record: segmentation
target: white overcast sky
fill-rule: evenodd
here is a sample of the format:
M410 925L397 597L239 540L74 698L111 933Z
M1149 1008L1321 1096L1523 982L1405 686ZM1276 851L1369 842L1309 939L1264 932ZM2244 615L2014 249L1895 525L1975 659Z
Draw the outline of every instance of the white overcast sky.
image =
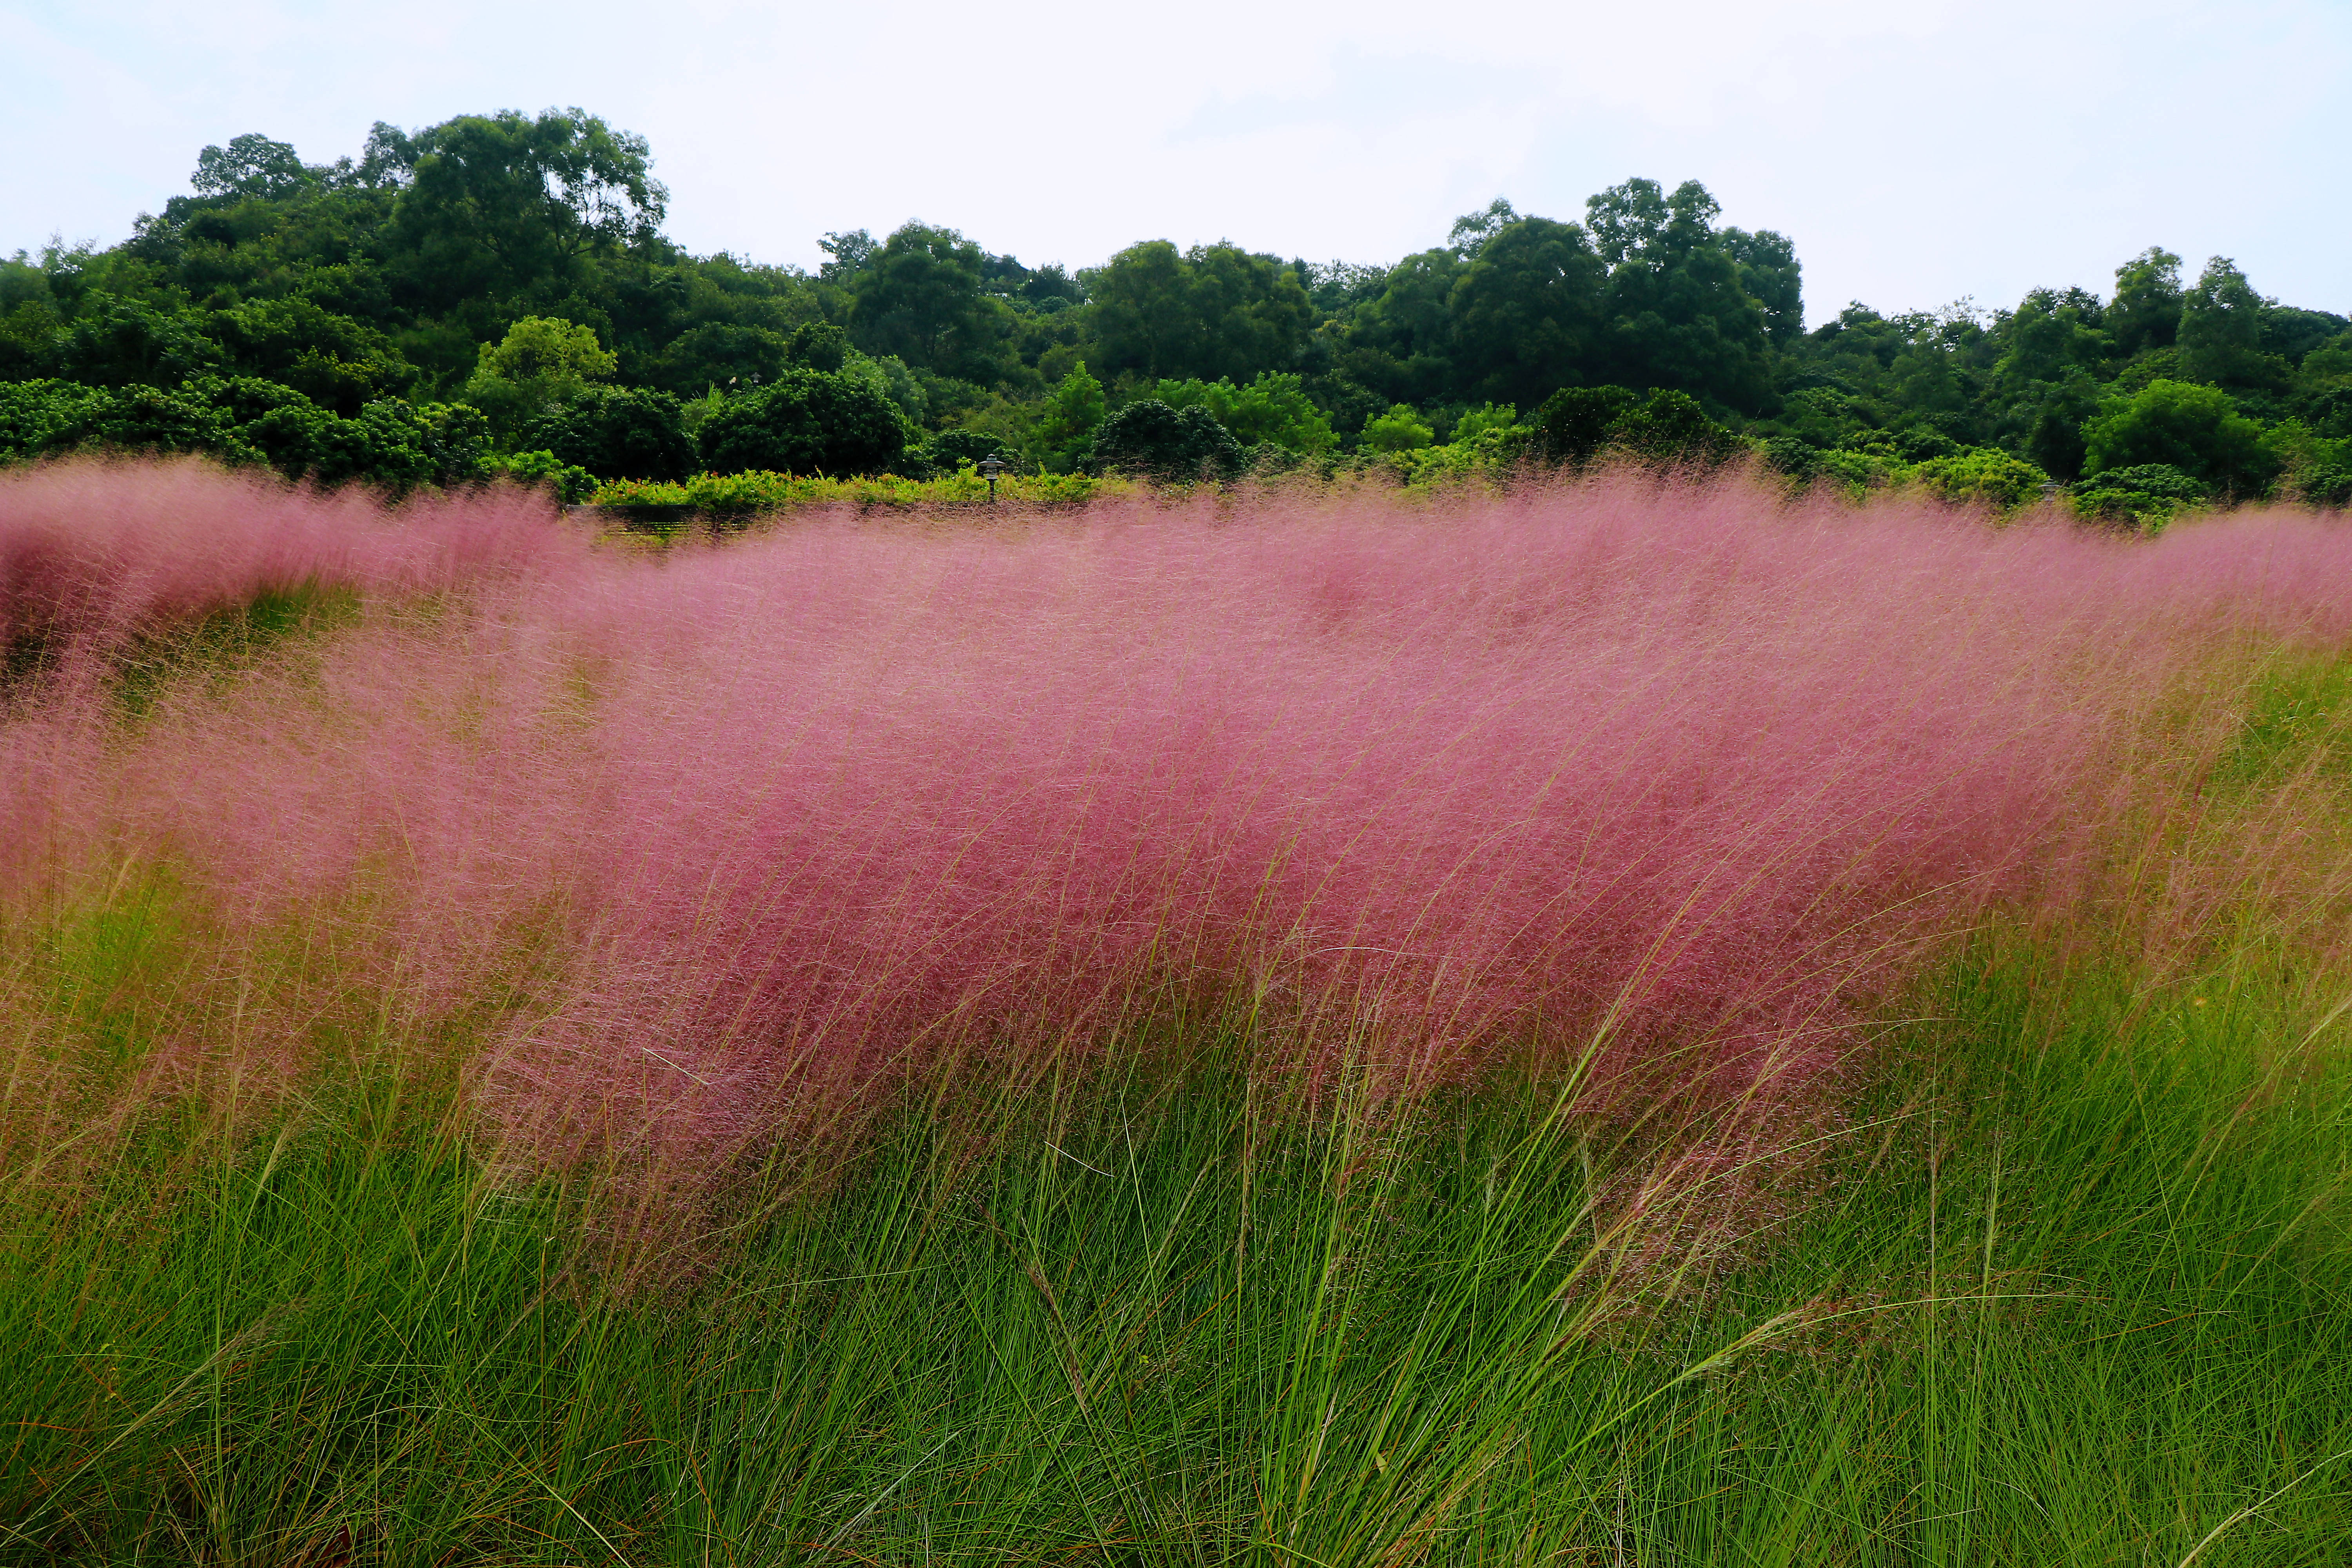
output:
M1503 194L1523 211L1576 219L1589 193L1633 175L1706 183L1732 223L1789 233L1805 266L1808 314L1816 323L1855 298L1884 310L2011 302L2034 284L2110 287L2115 266L2147 246L2236 258L2259 289L2288 302L2352 314L2352 0L2057 0L1905 4L1898 0L1559 0L1546 5L1188 0L1181 4L735 4L723 0L324 4L0 0L0 254L48 238L119 240L135 215L184 190L199 148L254 130L292 143L313 163L356 152L376 119L414 129L463 112L578 104L647 138L672 195L667 231L689 249L811 266L821 233L925 218L1031 263L1093 264L1136 239L1231 240L1287 256L1384 262L1441 241L1453 217Z

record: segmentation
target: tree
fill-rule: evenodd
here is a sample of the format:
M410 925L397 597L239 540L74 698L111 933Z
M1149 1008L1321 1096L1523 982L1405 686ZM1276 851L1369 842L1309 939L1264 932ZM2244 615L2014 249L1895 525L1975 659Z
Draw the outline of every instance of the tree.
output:
M308 297L288 296L245 301L215 313L212 325L235 370L292 386L321 404L348 416L368 402L407 386L416 374L383 331L331 310Z
M1388 272L1380 291L1361 307L1348 329L1344 367L1354 378L1396 400L1432 402L1454 395L1458 381L1454 290L1468 265L1457 249L1449 246L1407 257ZM1456 234L1485 215L1471 215L1455 224ZM1481 232L1475 236L1479 250L1492 236Z
M2072 371L2095 369L2104 357L2109 343L2095 325L2095 301L2071 289L2064 292L2040 288L2030 290L2001 328L2004 349L1995 369L1999 380L2011 386L2063 381Z
M2062 383L2046 389L2032 412L2024 439L2025 456L2035 464L2059 479L2070 481L2081 475L2084 455L2084 426L2097 414L2101 401L2100 388L2088 371L2079 368L2069 371Z
M654 365L652 380L679 395L691 396L714 387L748 390L773 380L793 362L792 338L773 329L730 322L710 322L686 331L667 343Z
M1299 375L1265 372L1239 388L1231 381L1160 381L1156 389L1157 399L1179 409L1196 405L1203 407L1245 447L1270 443L1297 453L1322 453L1337 443L1328 419L1307 396Z
M1763 310L1767 335L1775 345L1786 348L1803 336L1801 267L1790 238L1771 229L1750 233L1737 227L1726 227L1717 236L1724 249L1734 260L1740 287Z
M104 399L103 392L74 383L46 379L38 380L0 380L0 463L31 459L70 445L77 438L93 405Z
M2126 358L2174 344L2179 328L2183 300L2180 279L2181 257L2154 246L2116 269L2116 289L2105 316L2117 353Z
M1979 447L1949 456L1927 459L1915 468L1915 478L1940 498L1956 503L1988 505L2006 512L2040 500L2052 486L2051 477L2039 468L1999 450Z
M1577 468L1586 465L1605 447L1619 419L1636 405L1635 395L1625 387L1612 384L1594 387L1566 387L1555 393L1538 408L1530 421L1529 456L1538 462Z
M2115 400L2084 428L2084 473L2095 479L2108 470L2151 465L2170 466L2219 490L2247 496L2258 494L2275 474L2276 464L2261 447L2262 426L2241 413L2234 400L2219 388L2158 379L2127 400Z
M2197 479L2168 464L2146 464L2108 469L2074 486L2071 499L2077 510L2090 515L2140 527L2160 527L2179 510L2203 503L2210 499L2208 488Z
M1601 328L1605 269L1580 226L1533 216L1510 225L1486 241L1449 293L1458 393L1464 397L1535 405L1555 388L1585 381Z
M2263 353L2262 338L2266 302L2257 294L2231 259L2217 257L2210 258L2196 286L2184 297L2178 338L2183 370L2194 379L2224 385L2251 386L2281 384L2285 379L2285 365Z
M201 151L190 185L202 195L254 197L268 200L283 200L299 194L317 181L318 172L305 166L292 146L253 132L233 138L226 148L210 144Z
M726 399L703 423L696 436L701 460L707 469L722 472L758 468L801 474L852 475L887 472L906 449L907 429L891 403L867 384L845 375L794 369L784 371L772 386Z
M120 451L211 452L238 462L256 461L259 455L234 437L234 426L226 411L186 394L144 385L121 386L89 406L69 436L74 445L86 444Z
M829 232L818 241L818 247L831 258L820 265L819 274L825 281L846 284L856 279L872 261L877 247L869 231L860 228L846 232Z
M790 338L787 348L791 363L805 369L829 373L841 371L851 351L848 336L840 327L823 321L808 321L798 326Z
M1155 398L1135 402L1107 418L1095 433L1095 460L1106 469L1118 469L1163 481L1179 482L1237 477L1247 465L1247 453L1205 408L1195 406L1178 411Z
M502 437L518 431L548 407L575 397L591 384L609 379L617 366L616 358L599 344L593 329L560 319L531 316L515 322L499 342L479 345L476 373L465 384L464 399L487 414L494 429Z
M138 384L163 387L221 368L226 356L221 345L205 331L208 323L199 312L157 306L109 293L87 300L59 337L55 358L65 376L94 385L121 386Z
M1434 443L1434 430L1409 405L1397 403L1385 413L1368 421L1360 433L1360 445L1363 449L1384 453L1391 453L1426 448Z
M1446 250L1465 259L1475 258L1487 242L1511 225L1520 221L1520 216L1507 199L1498 196L1481 211L1458 217L1449 230Z
M1737 407L1754 410L1769 394L1764 310L1743 286L1740 265L1717 239L1712 226L1720 206L1700 183L1687 180L1668 195L1653 181L1635 178L1588 200L1588 223L1596 251L1610 267L1606 304L1609 323L1602 346L1612 378L1632 386L1666 386L1712 397Z
M1004 334L1002 306L983 295L984 256L980 247L953 230L910 223L892 234L856 274L850 327L859 347L875 355L896 355L912 365L983 383L996 378L998 348Z
M525 427L518 443L521 448L549 451L562 463L582 468L599 479L683 480L696 470L698 450L687 432L677 398L666 392L651 389L593 388L548 409Z
M1263 371L1290 369L1313 324L1315 311L1295 270L1273 258L1246 252L1226 242L1180 251L1168 241L1156 239L1124 249L1089 280L1096 360L1108 371L1138 371L1150 379L1244 380Z
M1709 418L1696 401L1679 390L1663 388L1654 391L1645 402L1623 410L1609 431L1611 443L1649 465L1662 468L1717 467L1735 457L1745 447L1738 435Z
M1081 360L1069 371L1048 397L1029 437L1045 465L1053 472L1069 472L1083 468L1092 458L1095 433L1106 417L1107 403L1104 390Z
M666 208L667 190L650 175L650 152L643 137L611 129L602 119L575 109L546 110L534 119L510 110L493 116L461 116L416 134L409 145L415 158L396 205L391 237L401 272L423 300L445 308L475 295L499 298L568 278L583 258L656 238Z

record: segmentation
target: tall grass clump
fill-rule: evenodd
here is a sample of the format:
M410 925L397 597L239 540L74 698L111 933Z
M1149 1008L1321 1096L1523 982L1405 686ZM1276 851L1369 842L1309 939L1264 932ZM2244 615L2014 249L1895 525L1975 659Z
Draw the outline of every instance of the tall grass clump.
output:
M876 522L845 510L654 555L596 550L510 494L447 498L395 512L183 468L42 469L0 485L0 539L27 540L11 597L42 642L1 712L0 1344L0 1562L407 1563L2329 1563L2352 1529L2347 1015L2352 552L2336 523L2251 511L2131 541L1895 500L1862 509L1622 475L1506 494L1259 493Z
M1618 479L1426 510L1293 495L933 528L827 519L655 563L552 552L430 609L383 593L375 614L239 684L159 698L140 728L48 776L48 855L16 890L165 879L180 918L335 958L422 1020L499 1013L468 1061L485 1106L551 1147L667 1149L698 1171L856 1104L861 1085L953 1062L1015 1071L1158 1033L1234 1040L1263 1069L1315 1075L1346 1060L1404 1087L1527 1069L1577 1075L1591 1105L1666 1092L1798 1106L1852 1057L1871 1005L2003 900L2061 908L2159 778L2221 745L2234 692L2263 658L2341 645L2352 564L2327 525L2292 516L2210 526L2147 548L2030 523L1998 531L1929 506L1790 509L1751 491Z
M227 473L195 459L164 463L75 459L41 464L0 476L0 636L14 667L74 652L102 654L173 622L310 588L341 588L367 593L415 594L556 559L577 546L548 523L544 504L518 490L417 500L390 513L366 490L319 493L257 475Z

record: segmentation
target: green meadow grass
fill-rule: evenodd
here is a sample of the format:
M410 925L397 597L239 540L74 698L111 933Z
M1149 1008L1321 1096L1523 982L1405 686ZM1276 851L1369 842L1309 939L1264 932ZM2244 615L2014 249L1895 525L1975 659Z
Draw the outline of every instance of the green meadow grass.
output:
M845 1179L814 1192L790 1164L744 1173L699 1231L631 1226L595 1173L529 1183L486 1163L446 1081L393 1038L367 1041L242 1127L162 1101L67 1179L19 1146L0 1212L1 1556L11 1562L187 1563L2336 1563L2352 1541L2352 1248L2343 1225L2352 1098L2332 1018L2272 955L2250 952L2150 993L2123 968L1990 937L1913 999L1927 1018L1891 1032L1866 1093L1743 1161L1673 1168L1691 1132L1607 1127L1506 1085L1402 1112L1342 1087L1307 1101L1245 1084L1202 1039L1187 1063L1097 1067L973 1104L908 1096ZM100 923L48 950L63 998L122 993L110 966L158 964L169 931L128 939ZM91 1050L124 1051L98 1007L81 1015Z
M1344 1076L1312 1095L1248 1077L1238 1044L1195 1026L994 1091L905 1085L826 1180L795 1147L712 1183L708 1205L646 1215L641 1172L515 1170L474 1120L468 1074L503 1001L424 1024L341 973L327 938L231 949L152 866L59 905L15 910L0 931L8 1036L0 1045L0 1562L33 1563L1290 1564L2337 1564L2352 1558L2351 984L2300 936L2330 911L2239 910L2156 963L2126 917L2052 933L1991 928L1898 1000L1834 1110L1797 1120L1646 1122L1563 1112L1570 1085L1507 1080L1401 1105ZM2286 786L2330 792L2352 677L2319 665L2280 671L2204 785L2225 833L2231 799ZM123 717L351 615L332 596L296 596L216 620L125 666ZM161 1042L236 1039L263 991L309 1022L297 1072L244 1079L236 1049L174 1068Z

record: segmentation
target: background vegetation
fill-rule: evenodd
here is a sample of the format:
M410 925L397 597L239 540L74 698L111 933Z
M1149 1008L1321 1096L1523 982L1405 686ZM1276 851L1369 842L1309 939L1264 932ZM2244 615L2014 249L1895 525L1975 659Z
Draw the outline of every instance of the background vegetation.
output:
M2189 276L2179 257L2154 247L2120 264L2111 295L2037 289L2012 306L1883 315L1856 302L1807 332L1799 258L1787 237L1723 226L1706 189L1633 179L1591 197L1580 222L1520 214L1504 200L1458 221L1441 245L1388 266L1285 259L1233 245L1142 241L1094 267L1031 266L931 225L827 235L817 271L685 254L660 234L667 199L644 142L578 109L462 117L413 132L380 124L357 157L318 165L258 133L201 152L192 187L108 250L57 246L0 264L0 458L89 447L205 451L334 483L356 477L395 489L512 472L584 500L597 480L677 481L704 469L924 478L993 454L1049 476L1104 468L1182 479L1365 458L1407 477L1444 477L1559 452L1553 397L1564 388L1689 398L1674 417L1706 455L1732 433L1788 475L1859 489L1906 481L2002 506L2067 485L2082 510L2125 522L2160 522L2184 507L2282 493L2337 506L2352 496L2352 321L2264 299L2225 257ZM1659 450L1658 420L1618 443Z

